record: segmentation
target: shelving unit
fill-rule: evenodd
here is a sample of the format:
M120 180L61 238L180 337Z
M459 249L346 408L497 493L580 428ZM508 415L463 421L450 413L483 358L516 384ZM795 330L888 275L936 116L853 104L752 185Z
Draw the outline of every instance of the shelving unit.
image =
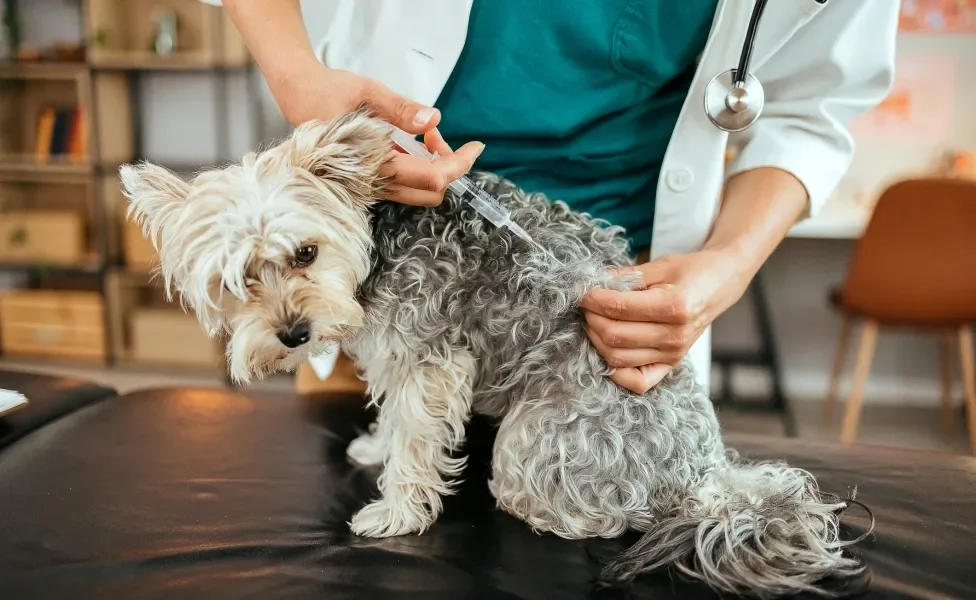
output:
M223 11L194 0L86 0L86 29L89 35L89 63L98 68L121 69L206 69L224 67L243 67L249 65L250 59L245 47L229 26ZM161 55L153 51L153 43L156 18L162 9L168 9L175 17L178 24L177 50L168 55Z
M247 75L252 101L257 102L256 76L245 45L221 9L193 0L81 0L84 62L0 62L0 271L21 271L29 274L28 289L0 291L0 305L19 307L0 314L0 353L6 358L31 358L69 362L88 361L114 366L171 369L175 367L222 371L221 344L207 340L193 318L165 300L150 273L155 256L150 244L125 219L125 206L117 175L120 164L140 160L144 154L140 101L145 73L161 71L198 74L213 80L217 153L209 165L229 161L227 91L230 72ZM77 107L86 137L83 150L75 155L46 157L38 149L38 126L42 111L48 107ZM87 352L78 350L77 320L44 322L22 308L43 300L52 306L77 306L58 314L86 314ZM177 42L171 53L162 55L154 51L155 25L162 9L177 17ZM205 164L163 165L182 175L206 168ZM260 140L260 111L252 106L253 124ZM89 338L93 329L99 332L97 343ZM92 306L97 307L98 319L92 318ZM167 345L166 336L179 343Z

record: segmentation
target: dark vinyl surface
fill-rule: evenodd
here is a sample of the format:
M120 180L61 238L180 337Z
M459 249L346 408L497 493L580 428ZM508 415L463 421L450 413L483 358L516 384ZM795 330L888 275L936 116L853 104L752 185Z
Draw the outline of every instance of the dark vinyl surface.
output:
M0 388L19 392L28 398L28 405L0 417L0 450L44 426L74 411L94 403L116 395L114 390L79 379L41 375L4 370L0 370Z
M528 527L494 509L485 482L492 428L478 420L470 426L470 466L460 493L446 501L444 514L427 534L379 540L357 538L348 532L349 516L374 494L375 473L354 468L344 459L345 444L369 421L359 398L337 397L312 401L293 396L251 396L227 390L157 390L99 402L48 425L0 453L0 598L167 598L190 599L271 598L320 599L478 598L575 599L625 596L598 589L593 582L599 568L595 558L624 548L624 540L577 542L532 533ZM847 449L782 440L729 437L730 444L751 457L785 458L817 475L824 490L844 494L852 486L877 515L876 533L860 546L872 571L865 598L976 598L976 461L967 458L873 448ZM708 598L709 591L660 573L641 580L629 593L633 598ZM852 511L847 536L859 535L867 521Z

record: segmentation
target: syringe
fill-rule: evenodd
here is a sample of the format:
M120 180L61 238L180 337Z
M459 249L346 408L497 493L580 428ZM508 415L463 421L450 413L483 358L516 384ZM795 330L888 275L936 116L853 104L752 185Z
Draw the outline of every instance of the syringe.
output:
M507 228L514 234L535 248L543 252L557 264L562 264L545 248L533 240L531 236L520 226L511 220L510 211L499 203L499 201L474 183L468 176L464 175L447 186L460 197L468 202L472 208L498 228ZM439 155L429 152L425 145L403 130L393 126L391 134L393 141L408 154L423 156L433 161Z

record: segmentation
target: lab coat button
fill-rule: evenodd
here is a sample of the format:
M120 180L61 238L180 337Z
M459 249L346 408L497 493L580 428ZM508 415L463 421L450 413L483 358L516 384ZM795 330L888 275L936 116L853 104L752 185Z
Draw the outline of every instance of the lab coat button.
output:
M687 190L692 186L694 178L691 170L682 167L669 170L666 176L666 182L669 188L675 192L683 192Z

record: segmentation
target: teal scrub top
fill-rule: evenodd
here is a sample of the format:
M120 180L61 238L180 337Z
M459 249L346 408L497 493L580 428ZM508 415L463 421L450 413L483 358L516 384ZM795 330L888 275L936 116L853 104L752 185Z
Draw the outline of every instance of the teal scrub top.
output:
M439 130L454 149L474 139L487 144L475 169L492 171L511 180L529 192L539 192L626 229L635 251L651 245L656 188L665 152L709 32L718 0L474 0L466 44L456 67L435 105L443 113Z

